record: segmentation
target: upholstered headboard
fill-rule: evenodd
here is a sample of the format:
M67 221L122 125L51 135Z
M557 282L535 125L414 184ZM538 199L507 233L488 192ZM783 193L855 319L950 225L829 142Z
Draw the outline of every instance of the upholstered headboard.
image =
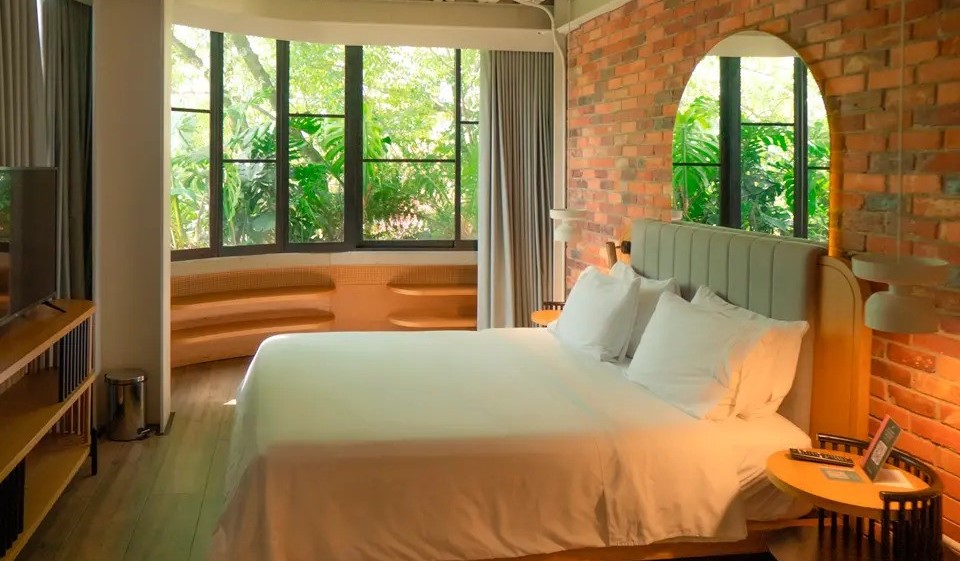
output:
M703 225L636 220L632 230L631 264L643 276L660 279L676 278L684 296L689 299L701 285L708 285L731 303L769 317L784 320L806 320L812 326L805 338L794 386L779 412L805 430L844 429L845 434L860 432L860 421L854 419L844 422L821 419L819 423L811 423L811 407L815 394L814 379L815 348L824 338L817 335L824 306L823 266L827 260L825 247L805 241ZM860 339L863 329L858 315L863 306L858 282L850 275L842 276L845 283L853 283L849 298L842 298L850 311L841 315L839 321L855 340L845 343L853 362L859 365L864 342ZM850 399L866 405L869 375L857 366L850 380ZM836 390L821 383L817 394ZM832 349L830 357L848 353L842 349ZM867 420L864 410L862 424L864 434ZM829 385L838 384L843 380L830 380ZM836 326L826 326L828 331L835 331Z

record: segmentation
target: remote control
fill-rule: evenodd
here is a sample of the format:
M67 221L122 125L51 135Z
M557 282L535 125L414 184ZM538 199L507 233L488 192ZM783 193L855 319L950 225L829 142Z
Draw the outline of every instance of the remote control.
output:
M807 450L795 448L790 448L790 455L791 459L847 467L854 467L854 461L848 457L812 450Z

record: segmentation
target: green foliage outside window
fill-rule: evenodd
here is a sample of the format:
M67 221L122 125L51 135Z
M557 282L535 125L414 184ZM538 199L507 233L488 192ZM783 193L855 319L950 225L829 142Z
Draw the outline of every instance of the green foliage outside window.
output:
M747 124L741 126L741 204L741 229L783 235L793 235L794 191L794 127L774 124L793 120L792 59L741 59L743 63L741 75L741 121ZM719 57L707 57L698 65L685 91L677 113L673 141L673 177L675 206L682 212L684 220L715 225L720 222L721 181L720 177L721 143L719 131L720 113ZM828 125L822 99L813 78L808 76L808 161L810 166L808 184L808 239L826 240L828 232L829 204L829 172L817 167L828 168L830 149Z
M371 240L453 240L455 236L456 196L456 100L455 49L369 47L364 49L363 80L363 238ZM293 42L289 46L288 240L293 243L344 241L346 176L345 101L345 47ZM224 36L224 59L222 232L224 246L272 244L276 242L277 100L276 41L228 34ZM175 112L172 122L172 166L171 229L173 250L209 247L210 162L209 157L209 112ZM206 110L197 106L210 80L209 32L174 26L173 107ZM477 124L461 124L461 239L475 239L478 144ZM479 109L479 52L462 50L463 120L475 120ZM378 162L365 159L443 159L451 162Z

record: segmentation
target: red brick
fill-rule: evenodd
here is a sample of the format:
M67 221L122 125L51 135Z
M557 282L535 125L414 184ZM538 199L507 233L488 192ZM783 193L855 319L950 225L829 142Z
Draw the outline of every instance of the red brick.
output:
M951 82L947 83L941 83L937 85L937 103L943 105L947 104L960 103L960 82Z
M927 372L935 372L936 368L936 360L934 356L928 353L896 343L890 342L887 346L887 357L893 362L919 370Z
M912 84L913 80L909 73L901 73L900 68L895 69L870 71L868 81L868 89L882 89L895 88L899 87L902 79L906 85Z
M843 27L839 21L830 21L807 29L807 43L817 43L840 37L841 32L843 32Z
M894 385L888 385L889 402L920 416L934 418L938 414L937 403L930 397L911 390Z
M925 41L907 44L905 47L905 54L904 59L907 64L915 64L935 59L939 52L940 44L934 40ZM891 66L898 66L900 63L900 53L899 49L893 49L890 53L890 62Z
M938 234L938 238L953 243L960 243L960 222L941 222Z
M885 10L872 10L857 13L843 19L842 24L843 33L848 33L852 31L877 28L886 24L887 20L887 14Z
M844 190L872 192L881 192L885 191L886 185L886 176L882 175L856 174L845 174L843 178L844 184Z
M947 81L960 79L960 65L956 59L939 59L922 64L917 68L918 81L921 83L939 83Z
M901 433L900 439L898 440L897 447L902 449L911 454L915 455L920 458L929 461L937 456L937 447L930 441L919 437L909 432Z
M955 384L941 379L935 375L923 374L918 373L914 378L912 386L915 390L926 395L942 400L953 403L960 403L960 385Z
M960 525L946 518L943 522L943 531L946 536L955 541L960 541Z
M905 175L903 178L903 189L905 193L938 193L941 189L942 177L938 175L928 174L918 174L914 175ZM891 142L892 145L896 143ZM939 135L939 133L934 134Z
M913 202L913 213L917 215L924 216L951 218L960 216L960 201L952 198L928 197L922 198L915 198Z
M937 334L916 334L913 338L914 342L917 346L931 350L956 358L960 358L960 340L947 335Z
M944 143L944 148L949 149L960 149L960 129L953 129L945 132Z
M887 140L885 135L881 134L869 133L851 134L847 135L845 143L848 150L857 151L866 151L870 152L879 151L885 151L887 144Z
M870 395L875 397L886 405L888 405L886 401L887 397L887 384L884 380L871 376L870 381Z
M873 359L871 367L871 374L876 377L882 378L896 383L902 386L906 387L910 386L912 378L911 371L901 366L883 360Z
M825 85L825 94L829 96L836 96L860 92L864 91L865 80L863 74L852 75L827 79Z
M956 173L960 172L960 151L954 151L950 152L942 152L929 154L917 163L917 168L921 171L943 173ZM956 114L960 117L960 106Z
M915 416L911 418L910 429L912 433L922 438L929 440L935 444L946 447L953 451L960 451L960 431L942 424L937 421L919 416Z
M905 131L903 135L903 149L907 151L913 151L936 150L942 147L942 136L940 131L926 131L916 130L914 131ZM900 136L897 132L890 136L889 150L898 150Z
M947 450L944 450L940 455L939 462L937 462L938 466L947 471L955 474L960 475L960 454L955 453Z

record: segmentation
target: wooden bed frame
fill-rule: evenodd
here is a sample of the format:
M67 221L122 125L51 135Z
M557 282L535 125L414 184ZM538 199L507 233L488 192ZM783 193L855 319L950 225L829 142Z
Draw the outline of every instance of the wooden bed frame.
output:
M863 323L863 303L868 293L869 287L853 275L847 261L825 255L819 258L816 288L817 294L813 326L813 378L809 433L815 442L817 433L832 433L866 439L868 429L869 405L869 372L871 348L871 332ZM738 542L673 541L633 547L612 547L575 550L517 558L527 561L635 561L760 553L768 551L767 540L776 531L791 527L815 525L816 519L800 519L748 524L748 538ZM633 252L640 251L634 239Z

